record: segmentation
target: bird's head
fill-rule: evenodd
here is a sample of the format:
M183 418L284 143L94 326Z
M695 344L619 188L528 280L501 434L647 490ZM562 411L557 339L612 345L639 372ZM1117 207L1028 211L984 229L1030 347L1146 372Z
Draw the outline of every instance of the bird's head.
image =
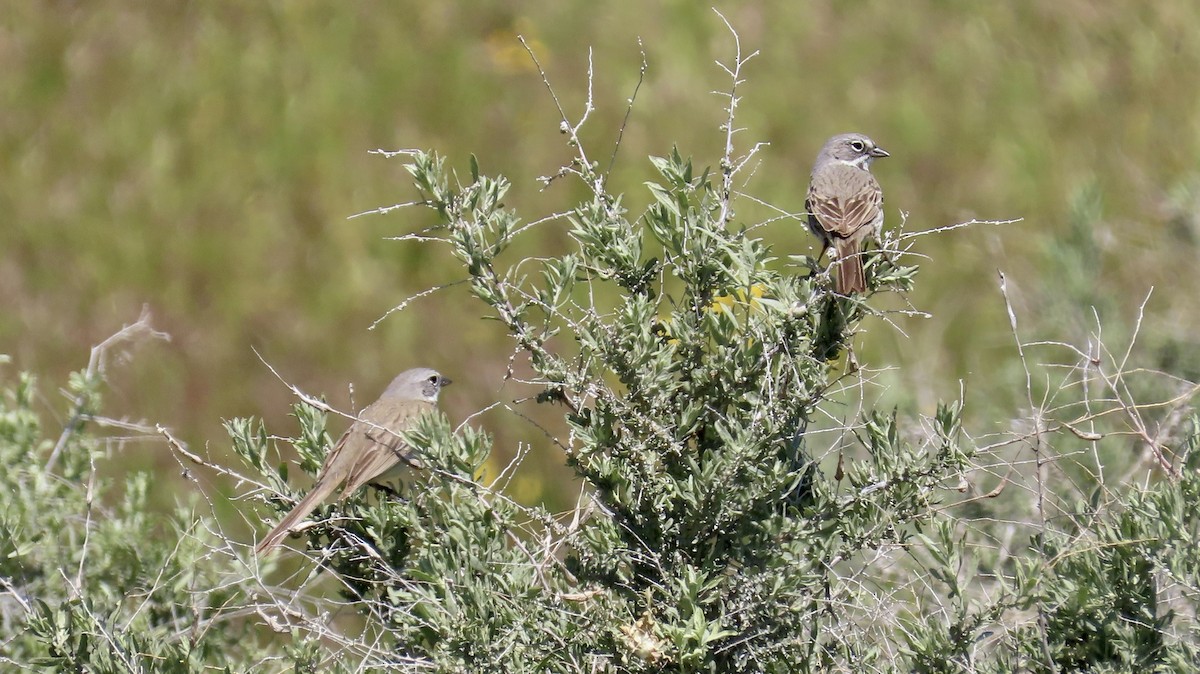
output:
M871 163L876 159L890 156L888 152L880 147L869 137L860 133L846 133L831 137L819 153L818 164L824 162L835 162L848 164L861 168L869 170Z
M451 384L451 380L433 369L425 368L414 368L401 373L394 379L385 391L382 397L403 400L420 400L435 403L442 388Z

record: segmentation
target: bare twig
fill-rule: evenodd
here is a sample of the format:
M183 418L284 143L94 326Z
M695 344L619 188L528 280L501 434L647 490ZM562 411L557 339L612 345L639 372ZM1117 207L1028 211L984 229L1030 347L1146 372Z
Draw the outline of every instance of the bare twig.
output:
M633 92L629 99L625 115L619 130L617 138L615 142L608 166L604 173L607 181L607 176L610 175L615 163L620 148L624 133L628 125L637 96L644 81L648 66L645 50L641 39L639 36L638 41L639 50L641 55L641 63L638 80Z
M103 379L107 372L108 358L111 351L125 345L132 347L145 340L157 340L170 341L170 336L166 333L155 330L151 325L151 316L148 306L143 306L141 313L135 322L124 327L92 348L87 368L84 374L88 383ZM69 441L89 417L85 408L89 397L87 391L82 391L74 397L72 404L72 413L46 463L44 470L48 473L52 472L58 458Z
M373 330L388 317L403 310L414 301L448 288L463 284L469 282L468 278L444 284L433 286L422 291L411 295L407 298L388 310L368 327L368 330Z
M995 226L1002 226L1022 222L1025 218L1013 218L1015 219L993 220L984 220L974 219L950 225L905 233L899 236L899 240L905 240L933 234L938 234L963 228L980 225Z
M713 10L726 26L734 39L735 55L732 68L717 61L718 66L732 79L729 92L713 92L729 98L726 110L726 119L721 128L725 135L724 152L720 165L722 175L721 204L718 222L726 224L731 216L731 207L733 195L733 177L766 143L758 143L740 160L733 159L734 151L733 136L739 130L735 126L736 109L740 100L737 93L738 86L743 83L742 70L747 63L759 54L757 50L743 57L740 36L723 14L714 8Z

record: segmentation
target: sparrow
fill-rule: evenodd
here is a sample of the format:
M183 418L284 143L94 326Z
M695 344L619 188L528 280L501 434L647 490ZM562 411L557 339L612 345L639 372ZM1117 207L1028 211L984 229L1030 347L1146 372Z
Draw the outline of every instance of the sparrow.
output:
M826 142L817 156L811 175L806 201L809 228L823 243L820 258L831 245L835 249L837 273L836 291L843 295L866 291L866 282L861 252L864 241L878 235L884 219L882 190L868 168L875 159L889 156L888 152L877 146L868 136L858 133L847 133L834 136Z
M414 368L398 374L377 401L365 408L326 456L313 488L262 540L256 548L256 554L263 555L277 547L291 529L340 487L340 501L366 484L386 476L402 462L417 467L421 465L397 433L411 427L422 414L434 411L441 390L452 381L429 368Z

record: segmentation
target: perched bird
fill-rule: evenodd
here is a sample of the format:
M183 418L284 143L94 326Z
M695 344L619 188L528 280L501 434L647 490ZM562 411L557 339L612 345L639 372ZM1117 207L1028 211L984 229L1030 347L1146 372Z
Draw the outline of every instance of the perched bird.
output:
M832 245L835 250L838 270L836 290L840 295L866 291L866 285L861 250L866 239L877 236L884 219L882 190L868 168L875 159L889 156L888 152L879 147L868 136L858 133L847 133L831 137L819 152L812 171L806 201L809 228L823 243L821 255Z
M420 465L409 453L409 449L397 433L411 426L421 414L435 410L439 392L452 381L432 369L417 368L403 372L395 378L377 401L366 407L327 455L312 489L257 546L256 553L262 555L276 547L291 529L340 487L343 499L364 485L385 476L402 461L411 465Z

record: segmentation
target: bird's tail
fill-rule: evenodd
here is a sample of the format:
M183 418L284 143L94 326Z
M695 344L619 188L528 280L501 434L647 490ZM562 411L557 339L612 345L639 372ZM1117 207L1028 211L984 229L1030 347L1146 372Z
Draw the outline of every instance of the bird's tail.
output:
M865 273L859 241L852 239L838 239L836 244L838 259L837 292L843 295L865 292L866 288Z
M314 510L333 490L335 483L331 481L324 482L319 480L309 494L302 499L262 540L256 548L256 555L263 556L278 546L291 529Z

